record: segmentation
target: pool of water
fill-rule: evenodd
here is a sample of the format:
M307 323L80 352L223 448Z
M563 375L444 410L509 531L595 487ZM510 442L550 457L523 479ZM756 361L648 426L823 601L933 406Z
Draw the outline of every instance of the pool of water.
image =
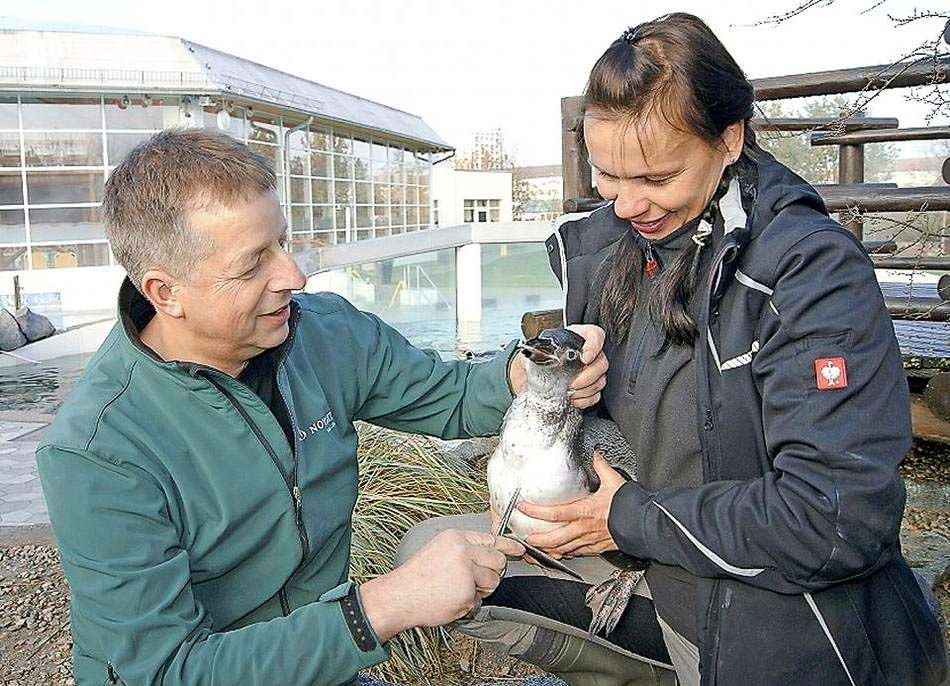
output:
M400 312L398 317L384 317L416 346L435 349L446 359L460 357L466 350L479 352L497 350L507 342L520 336L520 315L523 309L514 308L488 309L480 326L470 326L459 332L453 318L420 320L402 319L408 315ZM91 355L72 355L38 364L25 364L0 368L0 411L28 411L51 414L57 410L82 372Z
M91 355L73 355L59 358L38 364L25 364L0 368L0 411L30 411L40 413L53 413L61 404L78 378Z

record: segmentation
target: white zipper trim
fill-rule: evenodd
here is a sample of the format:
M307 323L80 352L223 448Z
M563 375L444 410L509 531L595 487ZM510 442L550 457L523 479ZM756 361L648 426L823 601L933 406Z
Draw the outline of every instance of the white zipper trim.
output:
M707 340L717 369L721 371L721 367L719 355L710 329L707 326Z
M771 300L769 300L769 305L772 310L775 314L776 316L780 316L779 312Z
M754 354L758 352L759 348L759 342L754 340L749 351L739 356L730 359L720 365L720 371L724 371L737 368L751 363Z
M733 177L730 181L727 191L719 202L719 209L724 221L724 235L728 235L732 231L738 228L745 228L747 221L747 215L742 207L741 200L741 193L737 178Z
M763 572L765 568L744 568L738 567L727 562L722 558L703 544L694 536L665 508L654 500L653 504L657 506L680 529L693 545L697 547L706 557L723 570L733 575L745 577L753 577Z
M753 279L741 271L737 269L735 275L736 280L742 284L750 288L761 292L771 297L774 292L772 289Z
M840 662L846 674L851 686L857 686L844 659L840 650L836 643L830 630L814 600L811 593L805 592L804 598L818 621Z
M562 322L565 327L569 325L567 314L568 291L567 262L563 238L560 232L562 226L568 222L575 221L589 217L593 213L606 207L610 207L613 203L611 203L605 206L597 208L591 211L565 214L560 216L556 221L553 233L558 245L559 253L562 290Z

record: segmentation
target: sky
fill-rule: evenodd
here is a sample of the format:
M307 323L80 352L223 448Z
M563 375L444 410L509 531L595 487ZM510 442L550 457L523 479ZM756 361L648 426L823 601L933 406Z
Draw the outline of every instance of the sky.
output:
M568 2L564 0L481 0L474 2L415 0L365 0L288 2L187 0L0 0L0 17L102 25L178 36L420 115L448 142L463 147L473 132L501 128L518 164L557 164L560 160L560 97L580 94L592 64L624 28L674 10L694 13L706 20L750 78L890 63L939 33L943 22L924 21L897 28L887 15L908 16L916 9L940 9L943 2L899 0L837 0L820 4L779 25L751 25L797 6L800 0L654 2L650 0ZM901 92L885 94L869 108L872 116L897 116L902 126L923 126L926 107L906 101ZM930 124L949 124L946 118Z

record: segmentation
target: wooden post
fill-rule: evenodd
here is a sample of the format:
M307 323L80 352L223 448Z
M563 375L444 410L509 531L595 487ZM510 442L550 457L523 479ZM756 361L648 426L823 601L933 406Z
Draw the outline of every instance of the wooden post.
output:
M562 201L566 202L578 198L588 198L594 195L592 184L590 166L581 147L579 132L582 125L582 97L564 97L561 101L562 135L562 167L563 189Z
M14 313L21 308L21 290L19 278L19 275L14 275L13 280L13 299Z
M838 184L862 184L864 180L864 144L847 144L839 146L839 161ZM863 240L863 223L859 218L850 222L848 227L859 240ZM855 112L853 116L862 117L864 112Z

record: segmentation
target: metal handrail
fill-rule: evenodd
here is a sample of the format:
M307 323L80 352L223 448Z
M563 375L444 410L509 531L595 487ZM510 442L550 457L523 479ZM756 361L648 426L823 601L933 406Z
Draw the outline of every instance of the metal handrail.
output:
M308 276L332 270L441 250L457 248L472 244L521 243L543 243L553 231L551 222L539 221L535 222L507 222L477 223L427 229L373 239L316 248L293 254L293 258L304 274Z
M96 83L102 85L132 85L150 87L160 84L169 87L174 86L195 85L212 86L205 74L201 72L148 70L77 68L71 67L42 67L8 66L0 65L0 81L10 81L18 83L30 83L39 82L54 86Z

